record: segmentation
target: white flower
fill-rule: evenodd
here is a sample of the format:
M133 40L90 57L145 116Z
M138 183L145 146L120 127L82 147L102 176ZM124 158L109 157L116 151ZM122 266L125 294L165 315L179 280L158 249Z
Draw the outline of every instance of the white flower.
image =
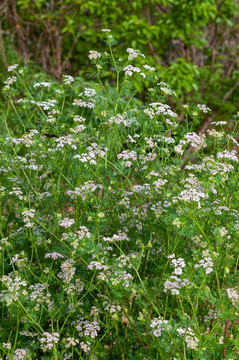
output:
M229 298L231 301L234 307L236 305L239 300L239 293L232 288L228 288L230 289L227 289L227 293Z
M35 87L43 86L46 87L50 87L51 85L51 83L47 82L42 82L40 83L36 83L32 86Z
M219 343L221 346L224 342L224 336L222 335L219 339Z
M123 70L125 71L125 75L131 76L135 73L140 73L138 74L145 78L147 76L142 72L141 72L140 68L136 67L131 66L133 65L130 65L126 66Z
M63 75L63 80L64 84L69 84L73 82L74 80L74 78L70 75Z
M54 260L58 259L59 258L64 258L64 256L59 253L55 252L51 252L53 253L47 253L45 256L45 258L50 258Z
M8 72L12 71L18 67L19 65L18 64L14 64L14 65L8 67Z
M23 349L16 349L14 352L13 359L16 360L25 360L27 355L27 350Z
M207 113L212 110L209 108L204 104L198 104L197 107L202 111L205 113Z
M128 59L129 61L134 59L138 57L138 56L142 56L144 59L145 57L139 50L135 50L131 48L128 48L127 51L129 54Z
M95 60L101 57L101 53L98 52L93 50L90 50L89 52L89 56L88 56L90 60L95 59Z
M222 227L220 230L220 235L221 237L225 236L228 232L225 227Z
M228 123L225 121L219 121L217 122L213 122L210 124L215 124L216 126L221 125L225 125Z
M154 331L154 335L157 337L161 336L161 330L158 329Z
M5 85L11 85L12 83L17 81L17 78L13 76L14 77L10 77L5 81L4 82Z
M103 29L100 31L105 32L111 32L111 30L107 29Z
M154 67L150 67L150 66L146 64L142 66L147 70L151 71L155 71L155 68Z
M90 88L86 88L84 91L84 95L87 97L93 97L96 93L96 91L95 90Z
M57 223L59 224L59 225L63 227L67 228L74 224L75 222L75 220L73 219L65 218Z
M42 343L46 342L46 348L48 349L52 349L54 344L58 343L59 339L59 334L55 332L51 334L52 333L45 332L41 335L44 336L38 340Z
M185 137L191 145L197 150L199 150L204 147L206 147L206 144L204 138L199 136L194 132L192 132L184 135L184 139Z
M237 154L236 150L232 150L231 152L226 150L225 150L222 152L217 153L217 158L224 158L229 159L236 162L238 161L237 155L235 154Z

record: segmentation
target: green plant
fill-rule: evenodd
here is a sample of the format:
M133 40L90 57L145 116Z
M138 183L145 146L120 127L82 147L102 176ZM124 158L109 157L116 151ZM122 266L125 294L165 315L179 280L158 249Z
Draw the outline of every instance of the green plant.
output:
M184 104L180 109L184 117L180 119L165 101L176 94L167 84L161 82L154 68L145 63L141 65L135 64L138 59L146 61L142 52L127 48L127 54L117 60L112 49L117 42L106 28L104 34L108 47L107 52L90 51L89 58L93 65L90 75L95 81L75 83L74 77L64 76L61 83L44 81L33 84L25 68L14 65L8 69L13 73L6 81L3 90L6 101L6 111L2 119L7 135L1 138L1 171L2 175L1 196L1 287L0 298L2 320L0 334L2 359L20 359L210 359L235 358L238 350L238 229L238 159L236 154L238 114L231 119L229 134L224 129L225 122L216 122L205 136L199 136L193 130L199 119L212 111L205 105ZM150 83L145 103L139 102L135 96L144 83ZM109 85L102 81L110 70L116 73ZM191 145L193 152L187 151Z

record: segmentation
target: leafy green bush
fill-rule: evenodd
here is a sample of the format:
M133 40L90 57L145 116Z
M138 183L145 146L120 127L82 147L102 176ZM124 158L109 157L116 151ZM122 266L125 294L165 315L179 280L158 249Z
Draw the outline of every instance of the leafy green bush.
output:
M179 108L186 101L210 103L212 110L221 110L217 115L217 120L226 120L229 116L237 111L238 87L238 41L237 36L238 30L239 4L237 0L134 0L130 1L102 0L95 1L89 0L53 0L49 1L12 0L3 2L0 8L0 36L5 46L5 56L7 56L9 43L16 49L26 65L33 63L40 65L41 69L60 80L62 74L83 75L89 66L89 60L84 56L91 49L103 45L103 37L101 32L97 31L103 27L110 27L114 33L119 35L123 44L150 54L149 65L155 67L160 73L161 80L168 83L173 81L173 86L179 97L173 105ZM121 53L121 46L115 48L117 58Z
M238 348L238 310L239 303L238 280L238 166L236 134L239 116L231 118L229 134L224 129L225 122L215 122L205 137L194 133L194 125L211 110L205 105L184 104L180 110L184 115L182 119L166 103L167 97L175 97L174 91L166 84L161 82L154 68L148 65L142 52L127 48L127 54L118 59L114 56L113 47L115 40L105 28L104 34L109 48L103 52L90 50L89 59L93 66L89 75L95 80L88 85L68 75L63 76L61 83L44 81L37 83L29 79L26 69L13 64L8 70L13 74L5 82L6 111L3 121L8 136L1 137L1 263L1 316L0 347L3 359L200 359L236 359ZM149 85L145 102L139 102L135 96L144 83ZM102 80L110 70L115 72L116 83L105 85ZM135 64L140 59L141 65Z

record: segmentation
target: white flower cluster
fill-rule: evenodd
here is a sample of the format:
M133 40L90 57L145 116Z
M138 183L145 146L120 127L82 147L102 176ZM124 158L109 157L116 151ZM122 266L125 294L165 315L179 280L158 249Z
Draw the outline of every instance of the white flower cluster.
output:
M163 186L169 181L165 179L159 179L157 180L156 181L152 183L155 187L156 192L157 191L161 189L162 187Z
M137 159L137 155L135 151L124 150L124 151L117 155L118 159L124 158L122 159L127 160L129 161L124 162L125 166L130 167L132 166L132 162L130 161L128 160L130 159L134 160L135 162Z
M174 151L179 154L182 155L184 151L183 148L183 147L186 143L186 141L184 140L180 140L178 146L177 144L174 148Z
M198 109L200 109L203 113L207 113L212 110L209 108L204 104L199 104L197 105Z
M8 72L10 72L16 69L19 65L17 64L15 64L8 67Z
M76 134L77 134L85 130L86 128L86 126L82 124L79 124L81 125L77 125L75 128L71 128L70 131Z
M151 118L155 115L161 115L170 116L174 118L178 116L177 114L172 111L169 105L158 102L154 103L150 103L150 109L145 109L144 112L148 114L150 117Z
M3 298L7 303L9 305L11 304L13 300L16 301L20 295L20 292L21 288L26 286L27 285L27 281L21 279L18 275L14 278L10 277L14 274L11 273L10 274L2 276L1 281L2 282L3 282L8 289L9 290L3 290L0 294L0 300Z
M218 317L218 310L209 310L208 315L204 317L204 321L207 322L209 320L217 319Z
M176 97L176 93L172 90L169 87L169 85L163 82L158 83L157 84L160 88L160 90L164 92L167 95L175 95Z
M169 279L171 280L169 280L164 283L164 292L166 292L169 290L170 290L172 295L178 295L180 289L190 284L189 280L185 279L181 279L174 275L172 275ZM180 275L182 274L183 270L183 269L186 265L184 261L184 259L180 258L178 260L176 259L174 254L168 256L168 259L172 259L171 264L174 268L174 270L173 274Z
M186 184L185 183L186 190L182 190L179 194L175 199L177 199L188 202L197 202L198 204L198 208L201 208L200 200L203 199L207 199L209 195L206 191L202 186L202 184L193 174L189 174L189 177L185 180Z
M114 286L122 282L122 285L125 287L129 287L131 279L132 280L133 280L133 276L125 271L117 271L117 269L114 273L113 277L110 280L112 281L112 285L114 285Z
M62 271L58 274L58 277L63 279L63 282L69 284L71 280L72 280L75 273L76 268L73 266L74 262L72 259L69 259L62 263L61 268Z
M125 127L129 127L132 123L137 123L136 117L135 119L134 117L126 119L124 113L123 115L119 114L117 114L117 115L110 118L105 124L114 124L112 123L119 125L121 124L125 126Z
M210 257L205 257L199 261L199 263L194 266L195 268L196 269L200 267L202 267L206 270L206 274L210 274L213 270L213 268L212 268L214 264L213 265L212 258Z
M219 232L221 237L225 236L228 232L225 227L222 227Z
M91 270L95 269L100 270L106 270L104 271L108 270L109 267L106 265L104 265L97 261L92 261L88 266L87 268Z
M228 123L225 121L220 121L216 122L212 122L211 124L216 124L214 125L219 126L219 125L222 126L220 125L225 125Z
M89 52L89 56L88 56L90 60L95 59L95 60L101 57L101 53L98 52L93 50L90 50Z
M152 205L150 208L154 213L156 218L159 218L161 214L165 211L167 211L163 208L162 203L160 200L159 202L156 202L158 203Z
M76 188L73 190L69 190L66 192L72 199L76 199L77 196L81 196L82 200L85 200L87 196L87 195L93 192L97 189L101 189L104 187L100 184L96 184L92 181L87 181L89 182L85 182L80 188Z
M66 288L65 289L66 293L71 296L79 295L83 290L84 289L84 285L83 282L80 281L80 279L76 279L74 284L73 282L69 284L68 284Z
M4 81L4 84L8 86L12 84L17 81L17 78L13 76L12 77L8 77L6 81Z
M65 83L63 84L69 84L73 82L74 82L74 78L70 75L63 75L63 80L61 80Z
M51 252L53 253L47 253L45 256L45 258L49 258L55 260L60 258L64 258L65 257L61 254L56 252Z
M184 138L186 138L188 143L192 146L197 150L199 150L206 147L206 144L204 138L199 136L194 132L192 132L184 135Z
M59 224L59 225L63 227L67 228L71 226L75 223L75 220L73 219L65 218L57 223Z
M86 108L94 108L95 106L96 105L92 102L87 102L81 99L75 99L72 104L74 106L78 106Z
M37 311L39 310L39 304L43 304L45 303L49 306L51 302L50 297L51 299L51 295L49 292L45 292L48 286L47 284L37 283L35 284L30 286L29 289L31 292L29 296L30 300L37 303L37 306L34 307L34 310Z
M116 302L109 303L105 302L102 305L104 306L104 310L108 311L112 314L116 314L118 312L116 311L120 311L122 310L120 305Z
M24 250L23 252L22 250L21 254L17 254L12 257L10 261L10 264L15 264L20 267L23 264L21 263L27 262L27 258L22 256L25 256Z
M199 340L195 335L195 334L191 328L192 327L188 327L187 329L178 328L177 331L179 335L179 336L183 336L185 337L185 341L186 343L188 348L193 349L193 350L197 348L199 341Z
M81 240L85 237L88 238L92 237L91 236L91 234L88 228L84 226L80 226L79 229L80 230L75 232L78 234L78 239Z
M97 158L105 158L107 150L108 152L109 150L107 147L103 148L99 145L95 143L92 143L91 146L87 147L88 153L83 153L80 155L75 155L74 157L75 159L79 159L80 162L85 163L89 162L90 164L97 165Z
M123 241L129 241L129 239L126 234L127 233L125 233L121 231L119 231L118 234L115 234L111 237L103 237L103 240L107 242Z
M168 256L168 259L172 259L171 262L171 264L174 268L173 274L177 275L181 275L183 271L183 269L186 265L184 260L183 258L179 258L178 260L176 259L174 254Z
M38 131L36 130L29 130L29 133L27 133L21 137L19 138L11 138L11 141L15 144L23 144L27 147L31 147L29 146L32 145L33 141L33 137L37 134L38 134Z
M231 301L233 305L233 306L237 306L236 305L239 300L239 293L232 288L229 288L228 290L227 288L227 292L228 296Z
M152 322L149 327L156 328L156 330L154 330L154 335L157 337L161 336L163 330L164 331L169 331L173 328L171 327L173 326L169 325L169 320L162 320L158 318L154 318L152 321Z
M138 57L138 56L142 56L144 59L145 57L139 50L135 50L131 48L128 48L127 51L129 53L128 58L129 62L130 61Z
M176 276L172 275L169 279L173 280L171 281L169 280L164 283L164 292L166 292L169 290L170 290L172 295L177 295L179 294L179 290L184 287L191 283L190 282L190 281L186 279L181 279Z
M119 159L123 158L124 160L128 159L137 160L137 155L135 151L124 150L123 152L117 155L118 159Z
M87 320L83 317L82 317L77 320L76 321L76 328L79 332L79 336L81 337L86 336L91 336L91 338L95 338L100 330L100 327L98 321L93 321L91 322Z
M218 138L220 138L224 137L224 133L223 132L219 132L214 129L208 129L207 131L209 135L210 136Z
M237 154L236 150L232 150L231 152L226 150L225 150L222 152L217 153L217 158L225 158L236 162L238 161Z
M75 150L77 149L76 145L74 145L74 140L72 135L66 135L68 136L63 136L55 139L55 141L57 144L57 148L59 149L63 148L67 145L71 146L71 148Z
M85 95L83 96L89 97L93 97L96 93L95 89L89 88L85 88L84 92L78 95L80 96Z
M27 355L28 351L24 349L17 349L14 351L13 358L15 360L24 360L28 357Z
M142 66L147 70L154 72L155 71L155 67L150 67L150 66L146 64Z
M80 346L81 350L85 352L85 353L89 353L91 349L90 346L91 345L89 341L85 342L87 343L83 342L80 342Z
M141 68L135 67L131 66L133 65L129 65L127 66L122 70L125 71L125 75L131 76L135 73L139 73L139 75L140 75L144 78L146 78L146 75L139 69Z
M41 344L46 343L46 349L52 349L54 345L54 344L58 343L59 339L59 334L57 332L51 333L45 332L41 335L44 336L39 340Z
M76 115L73 117L73 121L76 122L85 122L86 120L87 119L81 116Z
M39 107L42 107L44 111L45 110L49 110L52 107L54 107L57 101L58 100L52 99L53 100L49 99L48 99L48 101L40 101L30 100L30 103L32 103Z
M41 82L39 83L35 83L33 86L33 87L37 87L41 86L46 87L51 87L51 83L47 82Z
M201 172L201 170L207 171L212 175L220 174L222 175L234 169L234 168L231 164L227 164L221 163L216 161L213 156L208 156L203 159L203 163L202 164L198 164L186 165L185 169L190 170Z
M79 340L72 337L67 337L69 338L66 338L67 343L65 347L68 349L69 348L73 346L74 347L75 345L76 347L78 343L79 345Z
M24 221L26 227L29 228L34 226L34 223L31 223L30 219L32 219L34 217L35 211L34 209L30 209L32 210L27 210L22 212L23 217L23 221Z

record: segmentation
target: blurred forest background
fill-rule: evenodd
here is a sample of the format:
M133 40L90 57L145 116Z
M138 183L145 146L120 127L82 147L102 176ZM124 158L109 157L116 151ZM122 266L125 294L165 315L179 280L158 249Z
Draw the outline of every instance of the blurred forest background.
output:
M205 103L212 109L212 113L204 124L198 124L200 130L208 126L213 119L230 121L230 116L238 111L239 85L239 0L97 0L0 0L0 85L2 86L8 75L7 66L17 63L29 66L33 76L48 79L53 78L60 80L63 73L75 76L83 76L89 68L88 50L96 50L101 51L105 49L104 34L100 30L108 27L119 40L115 50L119 57L129 47L141 50L146 56L144 63L155 67L160 76L160 80L169 83L178 96L175 105L179 106L183 103ZM0 113L3 108L0 102Z

